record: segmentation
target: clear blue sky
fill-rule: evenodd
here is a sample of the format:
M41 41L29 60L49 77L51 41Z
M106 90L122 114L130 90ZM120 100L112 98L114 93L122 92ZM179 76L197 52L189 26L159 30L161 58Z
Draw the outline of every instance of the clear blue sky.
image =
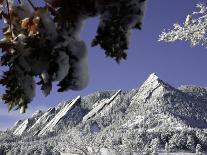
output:
M207 85L207 49L203 47L197 47L191 48L188 43L182 42L178 42L171 44L157 41L159 35L164 28L172 28L172 24L176 22L180 22L185 20L186 15L194 11L196 3L203 1L185 0L148 0L147 12L144 21L144 26L142 31L132 31L131 44L130 48L128 51L128 61L122 61L119 65L109 58L105 58L104 52L99 47L93 48L90 47L90 43L95 34L98 22L98 18L89 19L86 23L81 37L86 41L88 48L89 56L90 78L90 82L87 88L78 92L69 91L64 93L57 93L55 87L49 97L43 97L39 88L36 91L36 96L32 103L29 105L29 109L27 114L22 115L17 112L7 112L7 107L2 102L0 105L0 130L9 127L14 124L16 120L23 119L38 109L46 109L50 107L55 106L61 101L69 99L79 95L86 95L98 90L109 90L124 89L129 90L140 86L150 73L156 72L159 77L170 84L176 87L187 84L188 85L196 85L206 87ZM4 88L0 87L0 93L2 94Z

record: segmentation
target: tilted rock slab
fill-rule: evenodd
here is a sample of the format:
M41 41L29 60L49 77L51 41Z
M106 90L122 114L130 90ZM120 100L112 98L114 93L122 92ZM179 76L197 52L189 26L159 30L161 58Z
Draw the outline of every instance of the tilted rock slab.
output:
M40 131L38 135L40 135L38 136L44 135L48 132L52 132L54 127L55 127L58 122L66 115L67 115L67 114L80 99L81 97L79 96L73 100L62 109L58 112L52 120Z
M96 114L107 105L111 103L121 92L121 90L118 90L110 99L103 101L105 102L100 102L100 104L99 104L91 110L88 114L83 117L83 122L85 122Z

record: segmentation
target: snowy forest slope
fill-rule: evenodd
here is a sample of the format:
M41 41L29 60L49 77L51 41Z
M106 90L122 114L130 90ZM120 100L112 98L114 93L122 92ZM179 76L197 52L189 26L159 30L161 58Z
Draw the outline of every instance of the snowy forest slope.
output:
M96 92L87 96L83 97L78 96L77 98L60 103L57 107L51 108L44 112L38 111L29 118L25 120L18 121L12 128L0 134L0 154L48 154L46 153L55 154L65 153L80 154L99 154L103 155L107 152L108 155L116 155L147 154L154 154L163 152L172 152L185 151L195 153L201 152L207 149L207 95L207 89L194 86L182 86L177 89L168 84L160 79L157 75L153 73L146 80L141 87L128 91L119 90L115 91L110 91Z

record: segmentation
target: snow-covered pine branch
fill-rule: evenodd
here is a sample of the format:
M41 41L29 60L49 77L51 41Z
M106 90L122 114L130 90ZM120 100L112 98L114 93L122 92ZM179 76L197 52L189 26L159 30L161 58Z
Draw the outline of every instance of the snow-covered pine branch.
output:
M175 27L171 30L165 31L163 31L159 37L159 41L174 42L177 40L179 40L190 41L191 45L192 46L201 45L207 47L207 7L203 4L197 4L196 7L197 7L197 11L192 13L192 14L187 16L185 22L182 24L181 25L177 23L173 25Z
M97 34L95 38L92 42L93 46L99 45L105 50L105 54L118 62L122 59L126 59L127 55L126 51L128 47L131 29L141 29L145 10L146 0L122 0L118 1L114 0L75 0L42 0L46 2L45 7L39 7L32 4L32 0L1 0L0 3L3 7L0 13L0 19L4 19L6 27L3 30L4 38L0 40L0 47L2 50L1 65L9 67L8 71L4 72L0 80L0 84L6 87L5 94L2 95L2 99L9 106L9 110L15 108L24 113L29 103L31 102L35 95L35 85L34 76L41 78L37 84L41 85L41 89L45 95L49 95L52 88L52 81L58 81L59 91L74 90L81 90L87 86L89 78L88 74L87 49L84 41L80 39L80 34L84 20L91 17L100 16L100 23L97 30Z

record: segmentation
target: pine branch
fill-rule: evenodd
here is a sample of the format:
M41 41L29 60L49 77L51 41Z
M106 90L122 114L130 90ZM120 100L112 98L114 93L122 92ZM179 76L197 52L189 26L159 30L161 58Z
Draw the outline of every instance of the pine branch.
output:
M11 32L12 34L12 30L11 17L12 19L10 11L9 4L8 0L6 0L7 8L7 9L9 16L9 29ZM11 34L11 36L13 40L13 36Z

